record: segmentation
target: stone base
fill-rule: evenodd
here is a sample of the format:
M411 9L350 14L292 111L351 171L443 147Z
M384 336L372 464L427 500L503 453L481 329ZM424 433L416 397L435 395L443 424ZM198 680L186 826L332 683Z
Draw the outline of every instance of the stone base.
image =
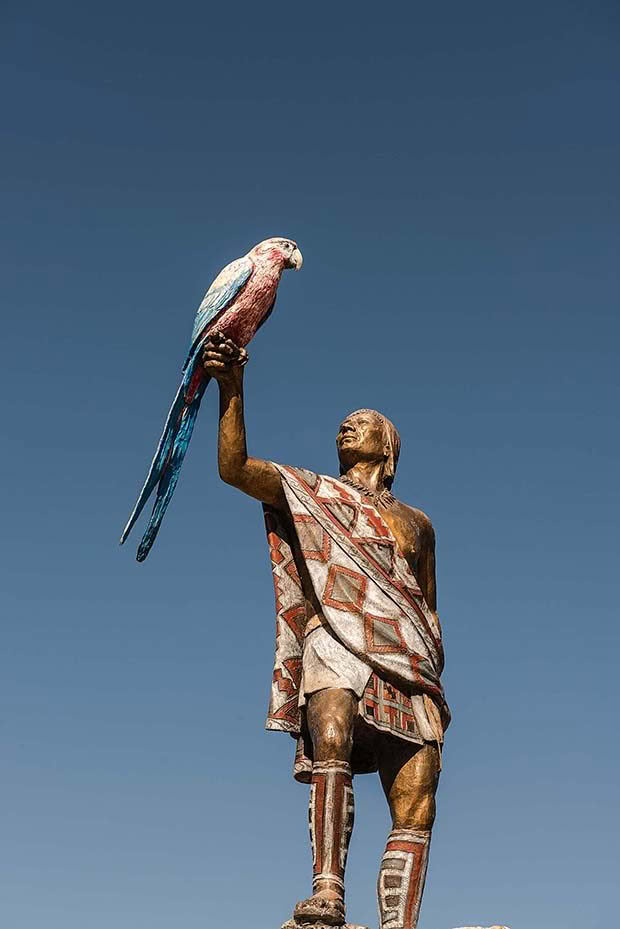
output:
M368 929L366 927L350 924L346 924L340 927L328 926L327 924L320 922L315 923L303 922L299 922L294 919L289 919L280 929Z
M346 924L340 927L328 926L327 924L319 922L315 923L299 922L294 919L289 919L280 929L366 929L368 928L352 924ZM509 929L509 927L503 926L493 926L488 929ZM459 929L485 929L485 927L459 927Z

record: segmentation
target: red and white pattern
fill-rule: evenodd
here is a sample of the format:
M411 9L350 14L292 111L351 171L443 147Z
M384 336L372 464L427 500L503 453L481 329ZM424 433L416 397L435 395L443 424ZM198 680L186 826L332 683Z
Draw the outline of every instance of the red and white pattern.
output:
M309 809L309 820L313 862L313 893L325 888L326 882L344 894L344 876L348 850L354 819L354 801L351 768L348 763L336 761L314 762L311 779Z
M429 844L431 835L430 830L397 830L390 833L381 865L377 886L380 922L380 929L416 929L427 869Z
M366 687L360 706L360 711L366 723L379 730L409 741L420 744L425 741L435 741L441 746L444 736L443 727L439 712L434 702L425 695L417 695L409 696L373 673Z
M444 663L440 628L435 614L428 608L418 584L380 512L355 489L331 477L321 476L309 471L276 465L281 475L294 530L324 620L341 643L376 671L367 703L369 722L407 738L408 727L406 693L427 694L449 716L439 678ZM281 513L265 506L276 601L276 654L267 728L300 733L299 694L304 627L306 619L304 594L290 539L291 528ZM390 695L399 705L390 709L385 698L385 677L395 684Z

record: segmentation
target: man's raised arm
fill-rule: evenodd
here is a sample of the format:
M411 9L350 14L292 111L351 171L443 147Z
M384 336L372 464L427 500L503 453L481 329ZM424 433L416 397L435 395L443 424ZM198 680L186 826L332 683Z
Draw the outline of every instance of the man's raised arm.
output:
M227 483L264 503L283 509L286 503L279 473L270 462L247 456L243 396L243 375L248 353L214 331L205 344L203 351L203 364L205 372L219 382L220 404L218 443L218 464L220 477Z

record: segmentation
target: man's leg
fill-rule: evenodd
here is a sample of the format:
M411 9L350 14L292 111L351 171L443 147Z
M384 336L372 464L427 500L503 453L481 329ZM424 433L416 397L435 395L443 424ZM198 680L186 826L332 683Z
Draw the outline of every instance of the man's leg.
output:
M313 861L313 896L297 905L295 915L297 919L318 920L334 925L341 925L345 921L344 898L344 875L348 848L353 822L354 808L350 761L352 748L354 722L357 711L358 699L352 691L336 688L328 688L311 694L307 700L307 723L313 745L314 759L311 785L309 814Z
M382 861L378 882L378 895L381 929L416 929L426 874L431 833L435 815L435 794L440 774L440 756L436 744L428 742L419 747L382 739L379 769L382 783L389 805L392 818L392 827Z

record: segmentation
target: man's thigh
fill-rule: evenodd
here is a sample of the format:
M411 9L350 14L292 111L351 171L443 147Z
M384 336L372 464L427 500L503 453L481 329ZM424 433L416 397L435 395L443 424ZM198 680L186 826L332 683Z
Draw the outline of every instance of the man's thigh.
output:
M379 772L383 788L389 804L395 828L431 829L435 816L435 795L438 784L441 766L441 758L436 743L426 742L421 746L388 737L381 737L378 749Z

